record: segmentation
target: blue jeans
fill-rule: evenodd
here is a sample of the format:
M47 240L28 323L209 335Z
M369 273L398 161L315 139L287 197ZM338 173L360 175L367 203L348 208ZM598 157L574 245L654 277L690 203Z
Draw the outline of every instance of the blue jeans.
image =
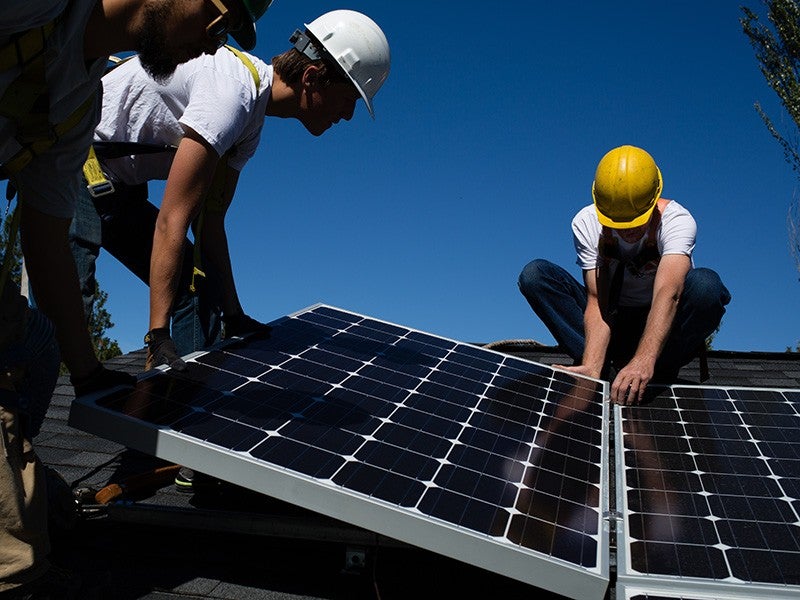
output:
M70 242L77 269L87 317L91 314L96 285L96 260L102 247L118 260L143 282L148 285L152 244L158 210L148 199L147 184L131 186L115 183L115 193L93 199L84 187L78 200L70 234ZM204 267L207 277L196 282L198 292L192 293L189 288L193 266L193 245L187 240L185 246L178 291L172 310L172 334L178 353L182 355L212 345L220 340L221 288L215 279L213 270Z
M559 344L578 365L582 359L585 344L584 313L587 302L587 289L562 268L546 260L536 259L526 265L520 274L518 284L522 294ZM669 336L656 365L656 373L674 377L680 367L691 361L705 344L705 340L718 328L726 307L732 297L715 271L705 268L695 268L688 272ZM640 307L620 307L611 329L611 339L607 353L607 363L612 363L618 369L623 367L633 355L643 332L650 306Z
M21 372L13 384L13 390L7 389L0 390L0 407L19 414L21 430L30 441L38 434L45 417L59 373L60 355L53 326L44 314L34 308L17 309L25 305L17 286L8 280L0 301L3 305L3 325L9 328L5 333L10 334L0 348L0 367L5 372ZM2 441L0 441L0 457L2 452Z

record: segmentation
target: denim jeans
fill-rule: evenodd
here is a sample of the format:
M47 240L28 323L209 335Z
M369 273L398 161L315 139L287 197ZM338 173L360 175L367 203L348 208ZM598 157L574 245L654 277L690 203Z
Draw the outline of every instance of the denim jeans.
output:
M587 289L562 268L544 259L535 259L522 270L518 283L520 291L559 344L578 365L582 359L585 344L584 313L587 302ZM732 297L715 271L705 268L695 268L688 272L670 333L656 365L656 372L673 375L697 355L705 341L718 327ZM611 330L611 339L607 353L607 363L612 362L619 370L633 356L644 329L649 311L647 307L620 307Z
M153 238L159 209L148 201L147 184L131 186L115 182L115 193L93 199L85 188L81 192L70 232L70 241L77 269L87 317L91 313L96 284L96 260L102 247L118 260L143 282L149 285L149 272ZM178 353L182 355L212 345L220 340L220 289L213 272L204 264L207 279L197 284L197 293L192 293L189 288L193 266L193 244L186 240L177 295L172 309L172 334Z

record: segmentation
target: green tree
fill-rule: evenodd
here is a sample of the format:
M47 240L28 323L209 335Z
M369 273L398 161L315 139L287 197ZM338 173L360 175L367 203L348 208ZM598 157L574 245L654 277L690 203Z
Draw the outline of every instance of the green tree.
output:
M105 307L106 302L108 297L108 293L102 290L96 281L95 294L95 298L92 311L89 317L88 324L89 331L96 354L101 362L122 354L121 350L117 341L110 338L106 335L107 330L111 329L114 325L111 319L111 315Z
M775 91L784 107L796 126L800 131L800 3L796 0L762 0L767 10L767 15L771 25L764 24L753 11L746 7L741 7L744 15L740 20L744 31L754 48L760 69L770 87ZM770 132L782 146L786 159L800 176L800 146L798 145L797 132L783 136L758 102L755 107Z
M8 276L18 285L21 285L22 267L22 254L19 242L18 235L16 235L15 244L13 245L8 264L9 272ZM3 259L0 263L0 268L5 268L5 257L8 249L12 223L12 213L9 209L3 218L2 232L0 230L0 255Z
M117 341L112 339L107 335L107 331L114 326L109 312L104 306L109 295L99 287L97 282L93 308L88 320L88 327L94 349L98 359L102 361L118 356L122 353ZM19 237L17 234L11 253L9 276L16 284L21 286L22 272L22 254L19 242ZM3 225L0 234L0 257L6 256L8 248L8 242L11 232L12 215L10 211L3 220Z
M800 177L800 143L798 136L800 129L800 0L761 0L766 9L769 25L762 23L753 11L746 7L741 7L744 15L740 20L745 34L753 46L760 69L770 87L774 90L796 128L784 135L779 131L758 102L755 107L769 131L782 146L786 160ZM787 224L790 250L800 271L800 199L796 192L791 201L787 216Z

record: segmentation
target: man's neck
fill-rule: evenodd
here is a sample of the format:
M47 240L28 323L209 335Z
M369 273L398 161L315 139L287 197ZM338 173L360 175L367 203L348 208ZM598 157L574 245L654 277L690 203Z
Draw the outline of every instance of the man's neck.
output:
M281 118L292 118L297 116L299 100L294 90L286 84L278 74L274 72L269 101L266 106L265 115Z

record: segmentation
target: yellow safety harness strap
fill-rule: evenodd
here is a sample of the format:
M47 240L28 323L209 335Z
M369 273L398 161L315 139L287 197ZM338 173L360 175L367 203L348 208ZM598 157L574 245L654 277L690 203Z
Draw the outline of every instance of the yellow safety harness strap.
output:
M0 49L0 71L8 71L18 66L20 72L8 86L0 99L0 115L18 123L24 123L24 120L30 118L34 105L47 90L45 53L47 40L55 28L55 20L44 25L13 35L8 43Z
M94 101L94 96L90 96L64 121L56 125L50 125L46 126L47 131L40 129L31 141L24 141L25 135L22 140L18 135L18 140L23 146L12 158L4 163L2 167L6 176L13 176L20 172L31 160L47 151L62 137L79 123L84 117L92 106Z
M246 54L234 47L229 45L225 45L225 48L232 52L235 56L241 60L245 67L246 67L253 77L256 89L256 95L258 95L260 88L260 76L255 66Z
M194 238L193 269L190 287L191 293L196 293L196 277L206 277L202 267L201 236L206 212L221 213L227 209L225 194L228 165L228 156L227 152L219 160L210 186L203 203L203 206L194 226ZM247 55L230 45L224 46L241 60L252 76L255 84L256 96L260 91L260 76L255 66Z
M101 197L114 192L114 187L112 182L108 180L103 172L95 151L94 146L90 146L88 157L83 167L83 173L87 183L87 189L93 198Z
M12 35L9 42L0 50L0 71L5 71L17 66L23 67L30 62L40 57L44 51L46 41L55 28L56 21L54 20L42 26L34 28Z

